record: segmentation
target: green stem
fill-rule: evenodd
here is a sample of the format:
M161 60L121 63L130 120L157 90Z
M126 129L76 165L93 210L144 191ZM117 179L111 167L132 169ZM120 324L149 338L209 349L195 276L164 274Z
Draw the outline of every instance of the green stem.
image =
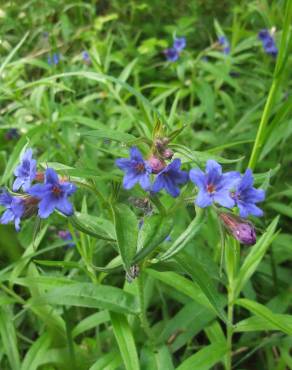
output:
M227 314L228 316L227 333L227 351L226 370L231 370L232 368L232 347L233 327L233 314L234 308L233 304L234 300L233 290L231 286L232 285L229 285L228 292L228 310Z
M271 113L283 73L287 58L286 56L288 48L290 38L290 34L289 30L291 22L292 14L292 0L287 0L285 12L285 16L281 40L280 49L275 68L273 81L267 99L261 119L252 151L248 166L249 168L254 169L256 165L257 161L266 138L266 129Z
M151 343L152 341L152 335L149 323L147 318L145 305L144 294L144 286L143 271L141 271L139 277L137 278L138 294L139 301L140 307L140 312L139 316L142 328L149 339Z

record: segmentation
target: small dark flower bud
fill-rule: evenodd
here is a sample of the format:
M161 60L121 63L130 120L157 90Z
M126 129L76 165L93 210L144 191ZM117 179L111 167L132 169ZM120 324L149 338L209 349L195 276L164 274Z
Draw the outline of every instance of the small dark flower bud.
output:
M230 213L220 213L220 215L219 216L224 226L229 233L237 240L241 243L247 245L254 245L256 242L256 233L253 225L251 222Z
M26 196L28 197L23 198L24 209L23 218L29 218L36 214L37 214L39 199L36 198L31 196Z
M174 154L172 150L168 148L164 150L162 154L163 158L167 159L171 159L172 158Z
M156 174L159 173L162 169L166 167L166 165L164 161L154 156L151 156L148 160L149 163L152 169L152 172Z
M165 145L162 139L156 139L154 142L155 146L159 152L160 151L163 150Z

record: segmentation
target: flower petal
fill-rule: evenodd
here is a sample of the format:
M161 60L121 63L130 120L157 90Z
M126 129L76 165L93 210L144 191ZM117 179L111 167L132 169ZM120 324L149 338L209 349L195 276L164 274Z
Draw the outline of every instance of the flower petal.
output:
M230 197L230 193L229 192L224 190L225 191L221 191L215 192L215 194L213 196L214 201L222 206L227 208L231 208L235 206L235 201Z
M131 172L125 175L123 179L123 187L128 190L132 188L139 180L139 178L135 173Z
M149 179L149 174L147 173L142 175L139 178L139 182L142 188L147 191L148 190L150 190L151 186L150 177Z
M203 190L200 190L197 197L195 201L196 205L197 205L201 208L204 208L210 206L212 203L212 199L209 193Z
M131 164L132 164L131 160L130 160L127 158L120 158L115 161L115 162L117 166L118 167L122 170L125 171L130 170L132 168Z
M61 197L63 198L59 199L56 205L56 207L59 211L67 216L71 216L74 212L73 207L69 200L65 197Z
M28 194L29 194L39 199L41 199L46 196L50 194L52 185L48 184L35 184L27 190Z
M156 192L155 193L160 191L164 186L164 179L162 175L158 175L156 178L152 187L152 192Z
M131 160L134 160L140 162L144 162L143 157L141 153L137 147L134 146L130 148L130 156Z
M21 177L17 177L14 182L12 187L13 191L18 191L21 187L22 186L24 181L23 180Z
M49 196L45 196L40 202L38 206L39 209L38 214L40 217L41 218L46 218L50 216L53 212L55 208L56 203L54 197L47 195Z
M222 169L221 165L214 160L208 160L206 164L206 171L209 172L215 171L216 172L221 175L222 173Z
M180 189L176 186L174 181L171 180L173 179L165 175L164 180L164 187L167 192L172 196L175 197L179 196L180 192Z
M45 182L53 185L58 184L59 184L59 179L57 174L54 169L50 168L47 168L45 174Z
M203 171L199 170L201 169L195 168L197 169L191 169L189 175L190 178L192 182L193 182L198 186L200 190L205 190L206 188L206 176Z
M3 214L0 220L0 223L3 224L7 224L15 219L13 218L15 217L13 212L9 209L7 209Z

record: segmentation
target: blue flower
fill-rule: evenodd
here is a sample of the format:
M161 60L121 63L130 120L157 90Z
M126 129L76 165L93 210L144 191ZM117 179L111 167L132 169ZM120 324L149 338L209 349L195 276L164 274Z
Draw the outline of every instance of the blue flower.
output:
M198 186L199 190L198 195L196 199L196 203L199 207L204 208L210 206L214 202L215 202L227 208L231 208L235 206L235 200L231 196L230 191L235 184L240 181L240 174L237 172L228 172L222 175L222 168L216 161L212 160L208 160L206 166L206 174L199 169L192 169L190 172L190 179Z
M12 128L8 130L5 134L5 139L8 140L18 139L19 137L20 136L17 128Z
M4 206L6 209L1 218L0 221L1 224L7 224L10 222L14 222L16 231L20 231L20 220L24 213L25 209L23 201L23 198L19 197L14 197L10 195L7 191L3 190L0 194L0 205Z
M21 158L21 162L19 166L18 165L14 171L14 176L15 174L16 178L13 184L13 191L17 191L21 188L25 191L26 191L30 188L31 184L31 182L35 179L36 175L36 162L37 161L32 158L32 152L33 154L31 147L24 152L24 153Z
M274 39L268 30L264 29L258 33L258 37L262 42L263 47L266 53L271 55L274 57L276 57L278 53L278 50L275 43Z
M181 164L180 159L175 159L166 167L158 174L153 185L152 190L154 193L159 191L164 188L171 196L175 197L179 196L180 192L178 185L181 184L185 184L188 180L188 174L185 172L180 170Z
M261 189L255 189L253 186L254 181L252 171L248 168L245 173L242 177L240 181L237 185L234 192L233 191L232 196L236 203L239 209L240 216L246 218L249 214L254 216L259 217L263 215L263 211L254 204L260 202L265 199L265 191Z
M151 166L144 160L140 151L135 147L130 148L130 158L121 158L116 160L116 164L121 170L125 172L125 175L123 181L123 187L128 190L132 188L138 182L145 191L150 190L151 184L150 179L150 175L152 171Z
M75 245L74 241L73 243L73 238L71 233L69 232L71 231L65 230L60 230L59 232L58 230L58 235L61 239L65 241L69 241L69 243L67 243L67 246L72 247L76 246Z
M178 50L173 47L171 48L167 48L169 49L164 50L164 53L166 57L167 61L172 62L173 62L177 61L179 57L179 53Z
M229 41L226 36L219 36L218 39L219 44L223 47L223 53L225 54L229 54L230 52L230 46Z
M54 52L52 57L50 56L48 56L48 64L50 65L54 65L52 64L57 65L60 61L60 54L56 53L55 54Z
M90 63L91 60L90 59L89 53L87 51L83 51L82 54L83 61L87 63Z
M186 46L186 38L184 37L180 37L182 38L175 38L173 44L173 48L177 50L179 52L181 52Z
M71 216L73 213L73 209L72 205L67 198L73 194L76 190L75 184L68 182L59 181L58 176L55 171L51 168L47 168L45 175L45 184L37 184L31 187L28 191L29 194L36 198L40 200L38 207L38 215L42 218L46 218L56 209L62 213L67 216Z

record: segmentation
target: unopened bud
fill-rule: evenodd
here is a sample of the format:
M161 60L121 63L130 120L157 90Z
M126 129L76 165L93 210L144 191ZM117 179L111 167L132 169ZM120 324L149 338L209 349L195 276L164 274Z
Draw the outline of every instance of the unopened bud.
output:
M166 165L164 161L154 156L151 156L148 161L152 169L152 172L156 174L160 172Z
M44 180L44 172L37 172L36 175L35 180L39 182L43 182Z
M38 209L39 199L36 198L31 196L25 196L27 197L23 198L24 209L23 218L29 218L36 214Z
M227 231L237 240L241 243L243 244L250 245L254 245L256 242L256 233L254 227L252 223L242 218L237 216L230 213L220 213L220 218Z
M172 150L168 148L164 150L162 154L163 158L167 159L171 159L172 158L174 154Z

